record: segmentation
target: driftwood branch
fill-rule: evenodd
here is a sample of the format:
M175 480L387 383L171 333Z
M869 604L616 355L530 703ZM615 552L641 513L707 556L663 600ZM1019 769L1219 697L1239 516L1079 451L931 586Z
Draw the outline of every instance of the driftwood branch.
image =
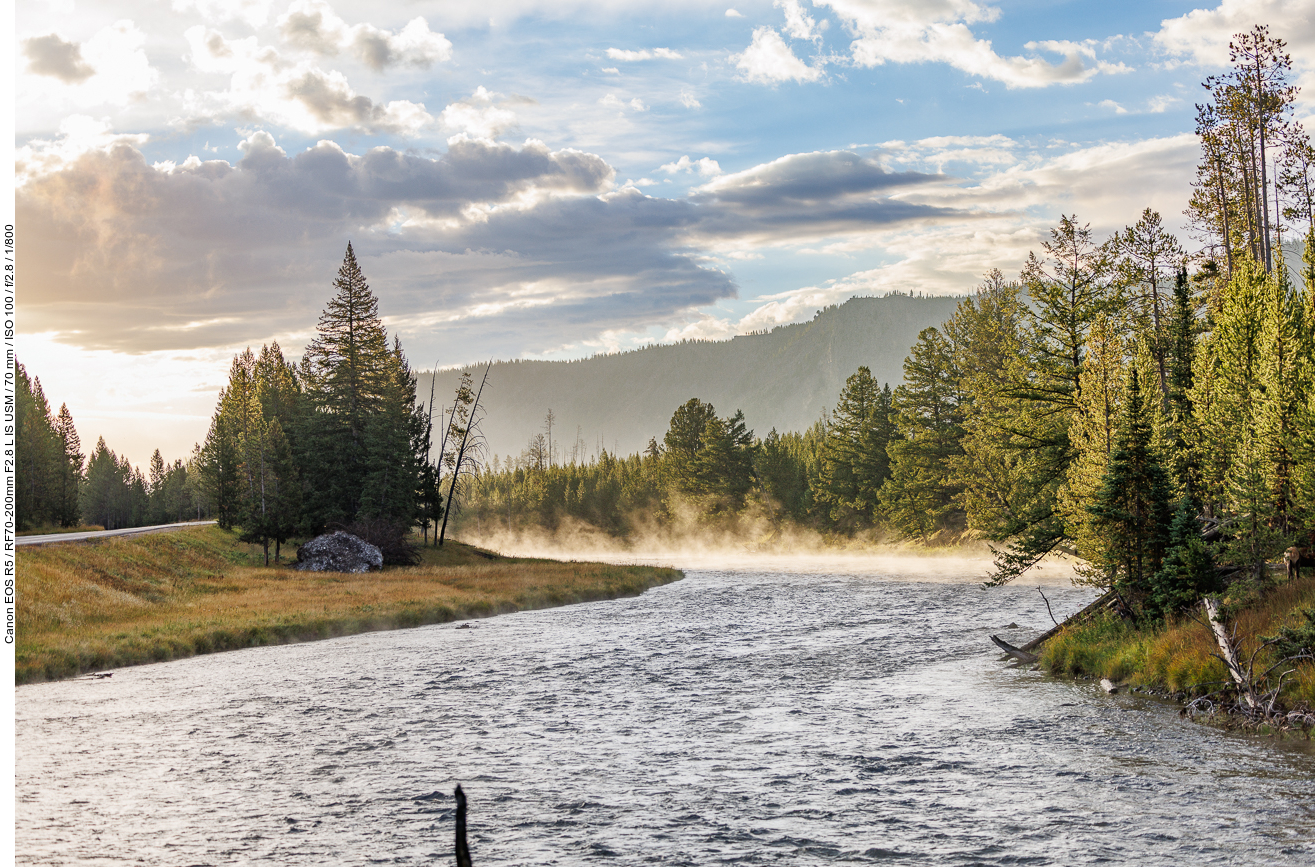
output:
M1027 663L1037 662L1040 657L1036 655L1014 646L1006 642L997 636L993 635L989 637L1005 654L1022 662Z

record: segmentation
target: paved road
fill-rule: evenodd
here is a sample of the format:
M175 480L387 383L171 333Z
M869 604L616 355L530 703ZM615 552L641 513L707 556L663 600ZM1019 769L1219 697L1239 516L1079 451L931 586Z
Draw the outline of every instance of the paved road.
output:
M169 531L190 527L204 526L218 523L215 521L202 521L198 522L187 522L112 530L49 534L17 537L16 542L19 546L95 540L110 537Z

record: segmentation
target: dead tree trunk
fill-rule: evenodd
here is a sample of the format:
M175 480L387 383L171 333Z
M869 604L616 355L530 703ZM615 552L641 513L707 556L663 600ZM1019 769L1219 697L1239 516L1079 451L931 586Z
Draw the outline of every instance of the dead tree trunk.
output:
M1222 654L1218 655L1225 664L1231 677L1248 708L1254 711L1260 708L1260 702L1255 693L1249 677L1242 667L1238 658L1235 644L1219 617L1218 604L1212 597L1206 597L1201 600L1207 614L1208 620Z
M485 386L491 367L491 360L488 365L466 422L466 427L457 454L442 523L437 541L437 547L442 547L448 522L454 503L453 499L457 482L460 475L465 458L471 429L477 423L476 416L482 391Z
M455 851L457 867L472 867L472 862L467 842L466 824L467 814L467 804L466 797L460 785L455 788L454 794L456 802L455 831Z

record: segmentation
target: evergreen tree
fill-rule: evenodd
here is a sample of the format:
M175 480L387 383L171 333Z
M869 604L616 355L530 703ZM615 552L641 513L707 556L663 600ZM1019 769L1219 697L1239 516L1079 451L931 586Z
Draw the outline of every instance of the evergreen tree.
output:
M1179 498L1170 531L1169 545L1161 568L1152 579L1152 603L1165 618L1195 606L1203 596L1222 592L1223 587L1210 546L1202 539L1197 506L1189 495Z
M63 454L63 460L60 466L56 485L54 515L60 526L67 527L79 526L81 519L80 494L84 457L80 449L80 440L66 404L62 404L54 425L54 430Z
M1169 504L1172 497L1168 477L1151 447L1152 428L1136 367L1131 367L1123 411L1105 478L1090 507L1102 540L1101 551L1092 559L1105 571L1107 584L1126 592L1142 604L1151 594L1153 577L1160 569L1169 540Z
M778 516L795 520L803 519L807 510L809 488L807 466L802 456L797 449L792 449L790 439L782 436L773 428L760 444L754 458L754 474L759 483L761 497L766 503L768 509ZM796 434L795 439L803 439Z
M1255 400L1261 389L1261 360L1262 352L1268 279L1262 268L1252 261L1246 260L1239 263L1220 296L1211 317L1213 328L1196 349L1191 400L1195 415L1195 460L1201 468L1201 498L1203 507L1209 515L1220 515L1227 498L1228 474L1244 431L1255 424Z
M1069 434L1075 453L1057 497L1057 511L1078 554L1088 563L1101 562L1106 535L1089 507L1104 485L1119 435L1126 402L1125 393L1130 368L1127 348L1129 319L1122 311L1110 311L1099 316L1090 331L1081 384L1079 409L1075 413ZM1079 565L1078 572L1082 580L1102 585L1109 584L1105 568Z
M1094 245L1089 228L1066 216L1043 245L1044 258L1031 253L1021 276L1031 303L1022 308L1026 326L1021 331L1021 352L1004 366L1001 385L996 389L998 413L992 424L997 441L990 449L1012 451L1012 486L1006 508L1000 510L1000 523L986 531L991 539L1008 542L1008 548L997 552L992 584L1003 583L1023 573L1048 554L1071 544L1070 530L1058 510L1058 496L1076 452L1070 437L1070 427L1085 407L1082 392L1082 377L1089 332L1099 316L1123 303L1118 285L1111 279L1112 269L1108 247Z
M700 448L694 461L692 492L701 498L705 513L712 514L735 512L743 508L745 500L754 483L754 465L755 445L752 431L747 429L742 411L738 411L727 419L712 417L707 421L700 439Z
M63 442L56 432L39 378L30 378L22 363L15 362L15 427L14 431L15 455L15 506L18 529L23 530L55 523L60 513L61 479L65 457Z
M368 431L371 417L381 411L391 386L393 367L386 334L378 313L378 300L371 292L350 244L333 286L337 291L321 314L316 333L303 358L301 372L307 406L304 429L298 438L301 466L308 493L305 505L309 526L316 530L331 522L349 523L361 512L366 476L370 473L369 440L379 443L380 431Z
M1119 278L1134 301L1134 315L1142 332L1148 334L1147 341L1155 361L1157 380L1162 397L1167 400L1169 389L1168 352L1171 338L1167 333L1166 322L1168 311L1170 274L1179 269L1186 256L1185 251L1174 236L1165 230L1159 213L1147 207L1136 224L1126 228L1112 239L1112 251L1116 258L1115 267Z
M897 436L892 438L887 448L891 471L880 492L881 512L889 523L906 538L927 538L938 530L962 526L962 509L955 500L961 488L951 480L951 460L962 454L964 412L959 373L954 364L953 346L937 328L924 328L904 364L904 383L893 392L892 406Z
M1168 378L1167 413L1169 429L1168 446L1171 458L1170 468L1177 484L1193 501L1200 486L1200 468L1190 444L1196 441L1195 429L1195 415L1192 399L1196 333L1196 316L1185 267L1177 271L1167 333Z
M1152 579L1160 570L1169 540L1171 491L1168 478L1151 447L1152 433L1147 404L1140 387L1138 372L1135 366L1130 371L1120 424L1103 483L1089 508L1102 539L1100 550L1090 559L1105 572L1107 583L1144 604L1152 593Z
M696 485L698 455L703 445L703 436L708 424L716 418L716 409L711 405L696 398L692 398L674 411L663 441L663 470L675 489L685 494L693 493Z
M866 366L860 366L856 373L848 378L827 426L827 434L822 447L820 476L817 482L815 501L834 525L848 531L870 525L876 515L880 490L889 475L889 457L887 449L893 437L892 408L893 395L888 385L882 390Z

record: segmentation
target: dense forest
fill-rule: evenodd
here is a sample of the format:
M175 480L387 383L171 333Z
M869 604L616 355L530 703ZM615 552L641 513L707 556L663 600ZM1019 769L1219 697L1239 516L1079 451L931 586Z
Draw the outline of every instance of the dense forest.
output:
M1282 42L1259 27L1234 39L1232 72L1206 80L1209 100L1197 108L1202 154L1188 216L1200 249L1190 253L1150 208L1108 239L1099 239L1075 216L1064 216L1012 280L992 271L943 325L922 330L904 363L903 383L891 390L861 366L846 382L833 409L804 431L754 437L738 412L725 417L697 398L675 409L666 434L656 433L644 453L559 465L538 436L510 466L486 466L463 503L463 520L507 528L554 527L570 517L624 537L643 522L688 518L717 523L752 513L840 534L880 529L910 539L984 538L998 547L993 582L1009 581L1052 552L1080 557L1083 581L1120 589L1144 613L1168 612L1212 588L1229 569L1260 577L1264 562L1315 530L1315 215L1309 172L1315 153L1292 113L1291 67Z

